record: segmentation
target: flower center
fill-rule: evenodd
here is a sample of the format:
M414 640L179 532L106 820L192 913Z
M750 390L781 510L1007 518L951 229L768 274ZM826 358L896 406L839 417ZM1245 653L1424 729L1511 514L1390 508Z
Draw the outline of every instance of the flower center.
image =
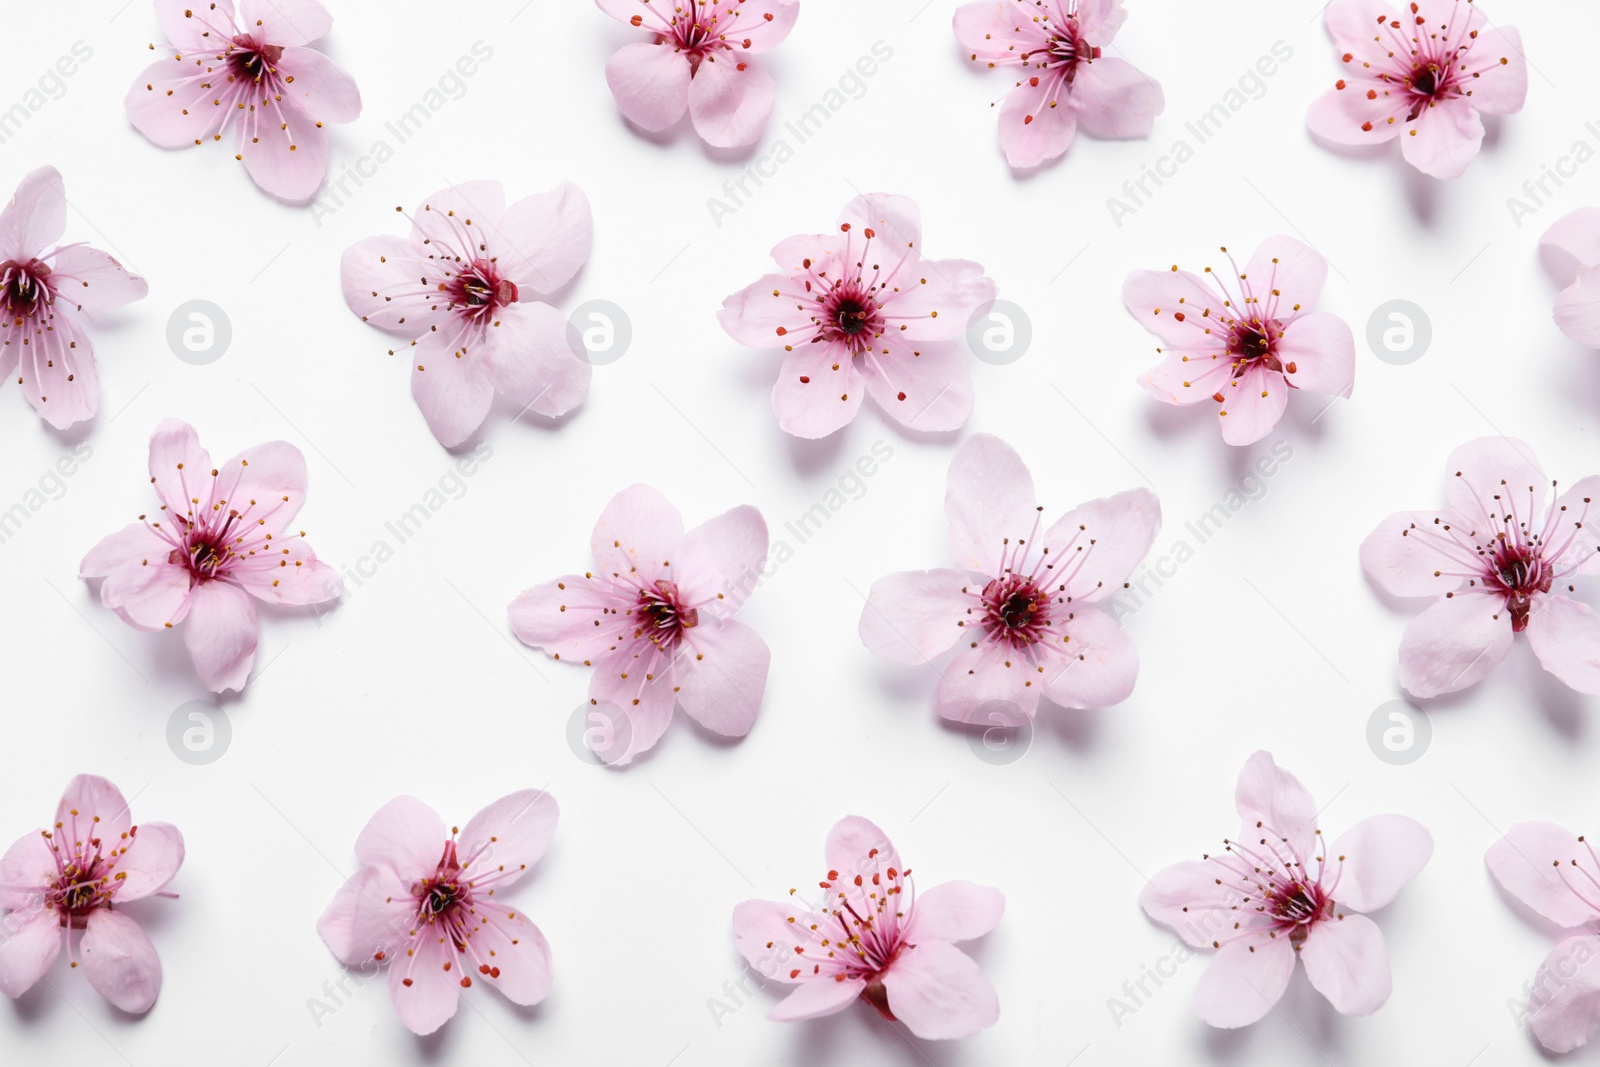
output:
M447 294L450 308L459 311L469 318L480 318L488 316L504 307L517 302L519 295L518 287L508 279L501 277L495 264L490 260L477 259L464 269L454 274L448 281L439 283L439 290Z
M1276 340L1282 333L1282 324L1275 320L1265 321L1253 319L1236 322L1229 338L1229 350L1234 362L1234 377L1240 376L1248 366L1259 363L1274 371L1283 371L1283 366L1275 354Z
M981 598L985 611L983 627L990 638L1013 648L1021 648L1034 644L1042 638L1050 623L1050 597L1030 576L1009 574L990 581L984 590Z
M821 314L817 318L821 336L825 342L843 344L854 356L870 349L873 341L883 333L883 319L879 305L872 297L870 288L858 277L838 284L822 300Z
M1486 583L1505 595L1507 608L1511 615L1514 632L1521 632L1527 628L1534 593L1549 593L1554 583L1554 576L1539 553L1530 546L1503 541L1491 562Z
M102 841L98 837L75 845L72 855L63 861L54 835L47 834L53 850L58 852L56 877L45 891L45 905L57 911L61 926L83 930L90 914L98 908L109 906L120 881L112 876L112 865L102 854ZM136 831L130 830L130 838Z
M47 279L51 272L47 265L36 258L25 262L7 261L0 265L0 306L4 311L7 318L25 318L33 316L41 304L53 301L54 292Z
M232 39L226 55L228 66L232 76L241 80L259 83L265 78L270 78L275 72L275 66L281 57L283 50L282 46L258 43L254 37L247 35L236 35Z
M442 923L453 927L456 910L469 906L472 901L471 885L460 881L461 869L454 839L446 843L435 874L416 885L412 892L417 901L417 922L422 923Z
M240 542L240 538L229 539L241 514L236 510L229 510L227 519L221 526L213 528L202 522L187 523L180 517L178 521L183 533L180 543L169 552L168 560L170 564L186 566L191 576L191 586L201 582L224 577L238 557L234 547Z
M1100 58L1102 51L1100 47L1090 45L1081 37L1076 17L1073 16L1052 35L1046 48L1048 58L1045 65L1051 68L1064 70L1065 80L1069 83L1075 80L1078 69L1081 64Z
M646 638L659 648L668 651L675 649L682 639L685 631L699 625L698 609L684 605L675 584L666 580L658 580L654 586L639 590L635 611L638 622L634 636Z
M1334 903L1319 883L1301 878L1269 888L1263 899L1263 904L1280 929L1289 933L1292 941L1296 943L1304 940L1312 924L1332 914Z

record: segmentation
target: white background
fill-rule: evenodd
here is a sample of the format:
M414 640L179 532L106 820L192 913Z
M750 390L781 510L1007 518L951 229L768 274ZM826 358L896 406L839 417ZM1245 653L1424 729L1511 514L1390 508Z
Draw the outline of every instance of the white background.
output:
M1544 678L1521 640L1508 663L1472 692L1431 703L1432 748L1411 767L1381 763L1364 738L1373 709L1397 697L1395 647L1414 605L1385 604L1360 573L1356 545L1389 512L1439 503L1445 455L1461 441L1498 431L1525 437L1555 478L1595 473L1600 360L1557 332L1536 238L1559 215L1599 198L1594 163L1519 229L1505 203L1600 120L1588 79L1600 9L1538 4L1517 19L1534 67L1526 111L1497 123L1466 177L1445 185L1421 178L1388 153L1347 159L1310 142L1302 114L1338 73L1314 0L1136 1L1115 49L1164 84L1168 109L1144 142L1079 141L1060 164L1018 179L998 155L994 109L1010 78L967 68L950 31L951 0L807 0L793 37L768 61L779 85L773 125L753 153L711 154L687 130L652 141L622 124L602 78L604 58L632 35L581 0L341 3L326 48L361 84L365 114L331 133L334 174L358 159L480 39L494 54L427 126L326 217L263 197L223 145L166 154L128 127L121 102L159 30L146 0L109 0L68 15L56 4L10 4L0 54L0 106L9 106L80 39L94 55L0 150L0 186L53 162L75 209L66 237L108 248L150 280L150 298L93 329L104 384L99 418L62 435L40 423L13 384L0 389L0 506L10 507L79 441L94 454L0 551L0 639L6 674L0 838L42 826L71 774L104 773L132 797L135 819L175 822L189 845L176 899L132 905L166 965L162 997L145 1019L122 1018L59 961L44 984L0 1010L0 1060L116 1064L568 1063L1205 1064L1540 1064L1542 1055L1508 1010L1555 938L1497 892L1480 859L1501 828L1528 817L1596 831L1596 704ZM878 662L855 636L864 590L891 570L944 565L943 477L959 435L907 436L871 408L829 441L801 442L779 432L767 399L779 359L731 343L713 317L723 298L768 270L767 249L786 235L825 230L856 191L906 192L921 204L928 254L977 259L1032 319L1033 346L1011 366L975 364L978 404L967 429L1004 436L1031 464L1047 514L1147 480L1167 516L1158 557L1280 440L1293 458L1127 622L1144 660L1136 694L1121 707L1086 714L1047 708L1021 761L990 766L932 713L936 672ZM499 178L513 199L571 178L593 201L596 240L588 267L557 301L612 300L633 319L632 348L596 372L590 401L557 426L498 407L479 436L494 454L430 522L331 616L264 610L256 678L226 706L233 742L220 762L190 767L168 751L167 720L186 701L205 699L178 636L131 631L74 575L84 551L150 505L145 442L162 416L191 420L215 457L280 436L307 453L312 487L300 522L323 558L350 567L453 466L410 400L405 364L342 304L338 255L449 181ZM655 751L622 773L580 762L565 740L588 675L514 643L504 608L522 587L587 565L588 531L610 495L637 480L659 487L694 522L749 501L797 551L742 611L774 652L764 709L744 743L715 743L680 716ZM1245 1032L1212 1032L1191 1013L1198 957L1117 1025L1107 1004L1176 942L1136 906L1143 876L1234 833L1233 780L1252 750L1268 748L1318 796L1328 833L1385 810L1418 817L1436 836L1433 862L1379 919L1391 949L1395 994L1373 1018L1337 1017L1298 975L1277 1011ZM359 988L318 1025L308 1002L342 974L313 925L353 861L353 838L383 801L410 791L457 824L500 794L547 786L563 806L555 845L517 898L553 943L556 986L544 1005L524 1012L477 988L443 1032L419 1041L400 1027L379 981ZM999 930L973 947L1003 1004L998 1026L960 1044L919 1042L862 1006L811 1025L767 1023L772 990L717 1022L707 1003L743 970L728 929L733 904L815 880L827 827L847 812L877 820L927 885L959 877L1001 886L1009 906ZM1278 431L1246 451L1221 444L1211 411L1162 408L1135 385L1156 344L1122 309L1119 282L1134 267L1201 266L1281 231L1301 235L1333 264L1322 305L1352 323L1361 353L1352 401L1295 396ZM1105 204L1280 41L1293 52L1252 100L1119 230ZM1373 309L1401 297L1432 317L1432 348L1409 367L1380 363L1361 340ZM226 309L235 341L219 363L192 367L167 348L167 315L196 297ZM893 458L804 546L783 532L880 439ZM894 55L804 146L783 131L881 39ZM782 137L795 156L718 228L704 202Z

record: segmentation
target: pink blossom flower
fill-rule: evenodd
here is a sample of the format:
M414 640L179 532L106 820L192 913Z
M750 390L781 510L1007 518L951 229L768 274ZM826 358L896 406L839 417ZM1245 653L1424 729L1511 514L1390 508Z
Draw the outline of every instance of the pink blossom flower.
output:
M532 294L551 294L567 284L584 264L592 242L590 204L579 189L567 181L548 192L528 196L507 208L500 182L474 181L453 185L424 201L413 218L410 237L374 236L353 244L342 256L341 273L346 304L368 324L410 340L411 392L435 437L448 448L462 443L484 422L497 390L524 408L552 418L572 410L586 398L593 369L575 348L567 318Z
M1248 446L1273 430L1286 408L1290 391L1300 389L1348 398L1352 392L1355 360L1354 337L1344 321L1331 313L1311 311L1327 278L1327 263L1321 255L1300 242L1281 234L1264 241L1241 272L1225 247L1234 280L1232 286L1206 266L1204 279L1174 266L1165 271L1135 270L1124 282L1123 297L1129 312L1162 341L1163 361L1138 379L1159 401L1185 406L1209 399L1217 404L1224 441Z
M552 980L550 947L538 928L502 896L543 856L556 830L559 806L547 793L523 789L486 806L461 829L447 829L435 811L413 796L395 797L373 816L354 844L362 869L339 889L317 924L318 932L333 953L347 965L369 967L375 962L387 966L389 994L402 1024L421 1036L435 1031L455 1014L462 990L483 982L517 1005L534 1006L548 994Z
M154 520L145 515L102 540L82 559L80 578L101 580L101 602L138 630L159 631L183 624L184 639L200 679L212 691L242 690L253 666L258 622L252 598L269 604L301 606L332 600L342 595L342 580L332 568L318 560L301 531L289 527L304 501L307 482L305 460L298 449L280 440L252 447L215 467L192 427L176 418L160 422L151 438L149 469L162 514Z
M1174 929L1191 947L1219 950L1196 986L1197 1015L1213 1027L1236 1028L1258 1021L1274 1006L1288 986L1298 956L1312 985L1343 1015L1368 1015L1386 1003L1392 989L1387 950L1380 928L1363 914L1386 906L1425 866L1434 848L1429 831L1410 818L1392 814L1367 817L1329 846L1317 825L1317 804L1298 779L1277 766L1269 753L1259 750L1248 759L1237 782L1236 803L1242 827L1239 839L1224 839L1223 854L1177 863L1158 872L1140 894L1140 903L1150 917Z
M1100 138L1134 138L1150 134L1155 117L1165 109L1161 86L1125 60L1102 54L1127 16L1120 0L977 0L958 9L953 18L954 33L971 60L989 67L1010 66L1019 68L1019 77L1000 110L1000 143L1010 167L1031 168L1065 154L1079 127Z
M971 314L995 298L996 288L979 264L964 260L929 260L922 258L920 210L908 197L882 193L859 196L845 206L835 234L792 236L771 250L779 269L726 299L718 317L725 330L739 343L758 348L782 347L787 354L771 398L782 429L797 436L818 439L834 432L854 419L865 392L899 423L919 431L958 429L971 413L973 398L970 368L961 341Z
M16 375L29 402L46 421L59 430L92 417L98 409L99 387L97 364L83 316L113 311L147 295L147 284L106 253L80 243L45 249L65 233L68 207L61 176L53 166L29 172L0 213L0 367L0 380Z
M910 875L882 830L864 818L849 815L831 829L824 848L828 870L819 884L823 894L813 903L794 889L784 901L747 900L733 910L736 947L760 976L795 987L767 1016L775 1021L799 1021L835 1014L860 998L873 1006L884 1018L901 1023L924 1040L969 1037L995 1024L1000 1013L996 992L977 964L954 944L984 936L998 924L1006 902L1000 890L963 881L942 883L917 896Z
M768 551L768 531L759 510L747 505L734 508L686 532L679 512L658 491L641 484L621 491L607 504L591 535L595 571L567 575L523 591L509 606L511 627L521 641L561 659L595 667L589 686L590 704L612 706L627 718L627 746L609 762L624 764L655 745L667 727L676 704L706 729L725 736L742 737L752 728L764 695L770 657L767 645L755 631L732 618L757 580Z
M1584 206L1556 221L1541 238L1541 246L1560 260L1564 259L1566 268L1574 272L1575 281L1557 296L1554 309L1555 320L1564 334L1573 340L1592 348L1600 348L1600 208Z
M6 910L4 940L0 942L0 992L16 999L42 979L65 944L71 959L71 931L83 931L80 943L83 969L92 987L120 1010L131 1013L147 1012L159 996L162 966L150 939L121 906L154 895L176 897L165 889L185 859L184 841L176 828L166 823L132 824L128 804L114 784L96 775L77 775L67 784L51 828L32 832L17 840L0 859L0 909Z
M1485 863L1501 888L1526 906L1570 932L1557 943L1536 972L1525 1018L1537 1038L1550 1052L1565 1053L1585 1044L1600 1025L1600 1015L1594 1010L1600 986L1600 898L1600 858L1586 836L1574 834L1548 821L1514 823L1486 852Z
M1413 167L1437 179L1452 179L1462 174L1477 154L1485 132L1481 116L1520 112L1527 94L1527 65L1518 31L1512 27L1486 28L1487 20L1471 0L1419 0L1409 3L1374 0L1334 0L1326 6L1325 24L1341 57L1343 76L1309 107L1307 118L1312 133L1336 145L1371 145L1400 138L1402 155Z
M236 16L233 0L155 0L156 14L169 45L158 49L164 56L140 73L124 100L130 123L158 147L174 149L220 140L230 122L236 122L237 155L256 184L266 192L288 201L306 201L318 191L327 170L328 152L324 122L347 123L360 116L361 94L350 77L323 54L306 46L330 32L333 18L317 0L240 0Z
M1600 476L1584 477L1559 497L1525 443L1505 436L1475 439L1450 453L1443 509L1397 512L1383 521L1360 546L1361 561L1372 582L1396 597L1436 597L1435 602L1407 625L1399 651L1399 681L1407 691L1421 698L1454 692L1478 683L1507 656L1516 633L1524 632L1542 667L1579 693L1600 693L1600 617L1587 605L1568 596L1573 576L1600 573L1600 526L1588 523L1595 496L1600 496Z
M977 433L961 445L950 464L945 505L956 569L899 572L872 585L858 627L867 648L898 663L930 663L958 645L959 650L942 669L935 702L940 716L960 722L989 722L997 711L1011 726L1020 724L1011 709L1033 718L1041 694L1068 708L1108 707L1131 694L1138 672L1138 653L1115 619L1098 604L1115 593L1148 552L1160 527L1160 505L1154 494L1142 487L1082 504L1044 529L1031 475L1016 452L998 438Z
M731 148L752 144L760 137L774 107L774 79L753 56L775 49L789 35L799 14L799 0L596 0L602 12L645 32L650 39L622 46L608 60L604 74L623 116L646 131L659 132L677 123L688 110L697 134L712 147Z

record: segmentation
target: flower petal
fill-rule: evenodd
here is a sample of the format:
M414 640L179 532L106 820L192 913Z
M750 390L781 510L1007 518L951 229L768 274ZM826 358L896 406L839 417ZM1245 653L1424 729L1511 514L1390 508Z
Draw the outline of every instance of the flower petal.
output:
M956 644L977 601L971 589L971 575L951 569L901 572L882 577L871 586L857 629L863 644L876 654L897 663L919 665L935 659Z
M1342 1014L1362 1016L1370 1014L1382 1006L1391 994L1392 982L1386 946L1381 929L1364 915L1349 913L1313 924L1299 954L1311 984Z
M945 510L950 527L950 551L958 566L985 574L996 574L1006 553L1031 536L1039 517L1032 476L1015 450L997 437L979 432L962 443L952 459L947 478Z
M1044 677L1029 660L983 642L974 647L965 645L943 670L936 692L935 708L941 717L963 723L1000 726L1019 726L1023 716L1032 721L1036 712Z
M905 938L915 944L923 941L960 942L984 936L997 926L1005 910L1005 897L998 889L965 881L944 882L916 896Z
M586 261L592 246L592 214L588 200L580 188L567 180L552 189L525 197L508 207L494 229L495 243L500 253L497 263L500 270L518 284L539 293L552 293L569 283Z
M1242 825L1241 838L1253 848L1259 843L1280 854L1285 845L1293 852L1295 861L1305 865L1315 855L1316 807L1313 797L1294 775L1278 767L1270 753L1263 750L1253 753L1242 770L1236 788L1236 806Z
M397 955L389 967L389 989L392 1002L403 1025L420 1036L432 1033L454 1016L458 1008L462 974L456 965L456 954L447 937L428 929L420 932L412 943L413 947L405 956Z
M1213 946L1221 935L1234 927L1243 900L1237 892L1220 883L1233 876L1219 859L1181 861L1157 872L1140 892L1139 902L1151 918L1172 928L1191 947Z
M323 38L332 30L333 16L316 0L240 0L239 12L241 25L258 26L261 37L271 43L283 45L303 45Z
M46 323L26 318L19 327L12 321L4 344L14 348L21 342L23 352L17 359L17 380L30 404L40 416L57 429L63 429L93 417L98 409L99 387L98 370L91 339L82 329L76 312L64 309Z
M1585 839L1549 821L1516 822L1485 852L1485 865L1503 889L1522 903L1560 926L1571 928L1588 925L1600 916L1600 902L1593 890L1594 878L1600 875L1600 862Z
M899 194L876 192L859 195L846 204L837 221L839 228L848 227L847 248L858 249L867 229L872 229L877 236L872 239L881 241L899 257L905 255L907 250L919 250L922 243L920 208L912 198Z
M57 913L52 909L40 908L0 941L0 993L13 998L19 997L33 987L45 974L61 949L63 938ZM0 931L10 928L8 922Z
M1036 167L1065 153L1073 141L1077 126L1077 112L1069 106L1052 106L1052 97L1058 77L1041 78L1041 87L1031 87L1026 82L1010 90L1000 110L1000 143L1009 166L1020 169Z
M1573 340L1592 348L1600 348L1600 267L1584 266L1579 268L1574 283L1556 296L1552 317L1565 335Z
M1199 276L1176 268L1163 271L1135 270L1126 277L1122 291L1125 307L1141 325L1158 336L1166 346L1190 354L1224 353L1226 348L1212 328L1216 321L1212 312L1221 313L1223 298Z
M1338 902L1359 912L1370 912L1386 906L1421 871L1432 855L1433 841L1428 831L1419 823L1405 816L1385 814L1366 818L1345 832L1333 844L1328 859L1340 858L1340 872L1338 876Z
M486 329L482 347L488 375L496 389L518 404L548 417L557 417L571 411L587 398L593 373L591 364L575 351L575 341L581 346L565 316L551 305L535 301L526 301L503 308L498 319Z
M468 954L477 964L472 980L488 983L514 1004L529 1006L539 1003L549 994L553 979L550 947L540 929L519 912L509 910L486 915L468 944Z
M1535 598L1527 628L1529 644L1545 670L1576 691L1587 694L1600 694L1600 615L1586 604L1563 595L1546 595Z
M1422 172L1436 178L1446 180L1459 177L1477 155L1484 135L1484 128L1477 110L1463 97L1435 102L1426 107L1400 140L1404 158Z
M1286 408L1289 386L1282 374L1257 364L1246 369L1242 376L1231 379L1220 392L1225 398L1219 410L1224 441L1232 445L1242 446L1254 443L1264 437L1274 429Z
M804 292L788 274L768 274L744 289L727 297L718 313L718 320L730 337L745 346L757 348L776 348L787 343L784 339L789 332L797 332L811 325L810 318L802 303L806 298Z
M948 1039L968 1037L997 1023L1000 1005L995 990L976 962L954 946L940 941L925 941L904 949L882 978L891 1012L915 1035L924 1039Z
M1164 94L1159 84L1125 60L1108 55L1079 66L1072 86L1070 102L1081 128L1096 137L1121 139L1143 137L1151 132L1155 119L1164 109Z
M28 912L43 906L45 889L55 881L58 873L53 852L43 831L33 831L18 839L0 858L0 909L9 912Z
M849 353L830 344L801 344L787 354L772 393L772 404L782 430L796 436L811 439L826 437L849 423L856 415L866 390L855 360Z
M556 658L588 663L616 647L620 638L632 630L623 614L634 606L632 602L620 599L609 583L592 575L567 575L522 591L510 605L508 613L512 630L523 643L542 649Z
M1137 488L1080 504L1052 525L1044 536L1050 561L1046 567L1048 584L1066 592L1072 602L1094 603L1115 595L1148 554L1161 527L1160 500L1149 489Z
M391 235L380 235L367 238L350 245L341 256L341 283L347 307L369 325L410 338L418 337L435 325L443 326L449 317L434 309L429 286L420 281L437 275L436 268L417 253L410 238Z
M1501 596L1473 592L1446 594L1408 624L1402 638L1399 654L1399 682L1412 695L1425 698L1462 690L1482 680L1507 656L1513 641L1512 621Z
M1258 294L1264 291L1280 294L1279 304L1285 306L1298 304L1307 308L1316 303L1325 284L1328 271L1327 261L1321 254L1302 242L1286 235L1277 235L1263 240L1247 263L1243 275L1250 280Z
M1119 704L1131 695L1137 679L1139 660L1134 643L1112 616L1096 608L1084 607L1074 612L1059 626L1065 641L1051 646L1059 655L1045 663L1042 681L1045 694L1053 702L1065 708L1102 708Z
M305 202L314 196L320 188L327 169L328 149L326 133L322 126L290 100L285 100L269 114L264 108L253 112L253 120L240 120L238 148L246 170L258 187L274 196L293 203Z
M1550 483L1529 446L1519 439L1500 436L1475 439L1455 449L1447 459L1445 493L1448 504L1463 517L1476 524L1487 521L1497 526L1505 522L1515 508L1521 519L1542 514Z
M606 79L618 107L629 121L649 132L658 132L676 123L687 111L691 77L688 59L671 47L651 42L637 42L620 47L605 64Z
M628 747L612 762L618 766L628 765L638 755L654 747L670 724L677 701L666 667L666 659L656 656L654 645L642 640L619 649L596 661L589 687L591 705L610 705L602 715L609 719L615 714L609 708L615 708L626 716L628 727ZM640 645L649 650L647 659L634 647ZM611 746L605 752L609 758Z
M805 979L805 972L791 974L795 969L790 963L799 960L793 948L798 942L802 947L809 938L796 931L796 923L789 921L797 914L787 903L752 899L739 903L732 914L736 948L762 980L775 980L788 984Z
M103 777L81 773L69 781L57 806L54 821L57 843L68 848L98 839L105 841L108 848L121 841L132 829L132 820L128 803L116 785Z
M276 68L287 83L284 87L286 99L293 101L303 113L318 122L348 123L359 117L362 107L360 92L351 76L320 52L310 48L290 45L284 49Z
M731 53L713 53L702 59L687 88L687 103L696 131L708 144L722 148L736 148L752 144L759 139L770 117L775 101L775 83L770 73L752 57L736 56Z
M1577 209L1560 218L1547 229L1540 239L1541 248L1557 250L1570 259L1566 265L1569 269L1600 266L1600 207L1586 206Z
M597 572L630 586L651 586L664 574L670 561L675 557L684 537L681 514L662 494L647 485L636 484L619 492L608 502L591 534L591 548Z
M184 628L184 639L201 682L214 692L243 690L251 671L257 642L257 621L253 601L241 588L222 581L204 581L195 586L191 592Z
M1600 936L1580 935L1564 939L1551 950L1534 977L1532 988L1540 992L1530 1001L1529 1025L1543 1046L1554 1053L1565 1053L1584 1045L1600 1026L1600 958Z
M144 279L127 271L115 258L104 252L80 243L58 249L51 258L51 282L57 287L58 299L76 304L79 310L95 315L113 311L148 295L148 286Z
M764 640L751 628L731 618L703 624L686 632L684 650L676 664L677 700L685 712L706 728L724 736L742 737L750 731L760 710L770 663L770 652Z
M964 348L950 342L935 342L916 348L900 337L891 335L882 338L878 349L863 355L865 386L879 406L896 421L910 429L925 432L937 432L959 429L971 414L975 394L968 355Z
M1233 941L1223 945L1197 982L1195 994L1195 1009L1198 1016L1209 1025L1220 1028L1237 1028L1256 1022L1268 1013L1281 997L1293 973L1296 954L1287 937L1261 938L1250 941Z
M1473 41L1469 55L1478 76L1473 80L1470 103L1481 114L1502 115L1522 111L1528 90L1528 67L1519 31L1512 25L1482 29Z
M165 39L181 52L204 52L208 45L214 50L222 48L233 33L234 8L231 0L216 0L197 13L193 9L192 0L155 0L155 13Z
M496 872L496 888L512 884L543 856L553 838L559 816L559 808L553 797L541 790L527 789L510 794L495 801L477 813L461 830L458 849L464 868L476 872Z
M895 338L916 342L955 340L963 337L973 315L978 309L995 300L998 291L995 281L987 276L979 263L958 259L926 260L909 256L904 263L897 267L886 283L899 290L883 295L883 313L891 332L884 340Z
M1464 580L1457 569L1462 562L1445 528L1464 525L1454 513L1431 511L1396 512L1379 524L1360 546L1360 558L1367 575L1385 592L1398 597L1437 597L1456 590Z
M122 913L100 908L91 912L80 945L86 977L92 987L121 1011L137 1014L149 1011L159 994L162 978L162 967L154 946L138 924Z
M371 817L355 842L355 853L364 866L383 865L393 870L403 879L419 878L436 870L445 844L450 836L443 822L433 809L414 796L402 795L390 800Z
M1018 17L1016 4L1010 0L976 0L958 8L953 17L953 30L959 43L972 60L984 65L1015 62L1018 56L1038 49L1046 44L1047 36L1032 19Z
M116 890L115 901L119 904L144 898L163 889L174 877L185 859L185 847L183 837L176 827L162 822L140 823L132 835L132 840L117 865L120 886Z
M156 146L167 149L191 147L210 140L222 130L232 116L233 93L219 95L212 74L185 57L185 53L158 60L140 72L124 97L124 108L131 125Z
M442 327L423 334L408 351L412 363L411 392L429 427L438 441L447 448L459 446L481 426L492 405L494 390L487 357L474 346L470 352L464 344L465 335L454 329Z
M0 210L0 259L26 261L39 255L47 246L58 242L65 231L68 209L62 177L55 167L45 166L32 171L24 177L11 197Z
M741 505L698 525L684 535L672 560L674 577L683 602L704 614L720 617L731 615L740 607L759 580L768 551L769 539L767 526L759 510L749 505Z
M841 871L855 871L893 867L903 870L897 851L882 829L872 822L862 817L852 815L839 820L830 830L825 842L824 855L830 869Z
M867 984L862 980L855 978L840 980L830 976L823 976L802 983L768 1012L767 1019L775 1021L800 1021L818 1018L837 1013L858 999Z

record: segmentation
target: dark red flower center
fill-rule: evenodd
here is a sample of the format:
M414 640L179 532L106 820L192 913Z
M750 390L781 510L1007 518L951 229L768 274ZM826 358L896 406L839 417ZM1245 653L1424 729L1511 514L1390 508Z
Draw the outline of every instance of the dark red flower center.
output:
M279 60L283 58L283 46L259 41L248 34L242 33L234 37L228 48L228 70L233 77L248 81L258 82L276 72Z
M1263 906L1280 929L1288 932L1292 941L1297 943L1305 939L1312 924L1333 914L1334 902L1319 883L1303 879L1297 879L1284 884L1273 885L1264 895Z
M54 291L47 279L51 272L48 266L38 259L31 259L25 263L12 260L0 264L0 302L7 318L32 317L42 303L53 301Z
M519 288L510 280L501 276L495 263L489 260L478 259L437 286L439 290L447 294L450 308L459 310L469 317L485 317L519 300Z
M990 581L984 590L981 598L985 611L983 626L988 636L1013 648L1020 648L1034 644L1044 636L1050 622L1050 597L1031 577L1015 574L1009 574Z
M1259 363L1271 370L1281 372L1284 368L1276 354L1276 341L1282 336L1283 324L1275 320L1253 319L1235 322L1228 339L1229 351L1234 363L1234 377L1242 375L1247 368Z
M637 624L634 637L644 637L659 648L668 651L675 649L682 639L686 630L693 628L699 624L698 610L683 603L677 586L668 580L658 580L654 586L640 589L635 609Z
M1527 628L1534 593L1550 593L1554 583L1554 577L1540 555L1527 546L1504 540L1492 561L1488 581L1492 585L1498 584L1498 591L1505 595L1507 608L1511 615L1514 632L1521 632Z

